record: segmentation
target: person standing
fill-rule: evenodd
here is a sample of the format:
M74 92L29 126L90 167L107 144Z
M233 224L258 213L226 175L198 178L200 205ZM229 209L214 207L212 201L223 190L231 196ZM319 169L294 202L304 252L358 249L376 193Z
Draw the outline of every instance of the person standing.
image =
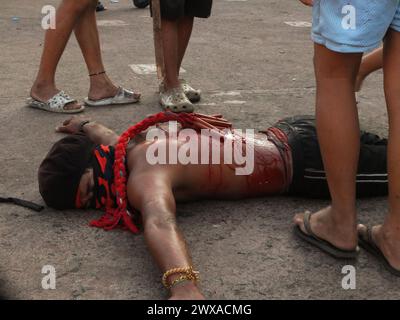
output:
M190 86L184 79L180 79L180 70L191 36L195 17L202 18L209 18L212 8L212 0L160 0L160 7L162 22L162 43L164 55L165 73L163 81L160 86L160 103L163 108L175 112L192 112L194 109L193 103L200 101L201 97L201 91Z
M76 113L84 111L84 106L81 105L67 94L56 87L55 80L56 69L72 32L74 31L85 60L88 69L90 81L90 87L88 96L85 100L85 104L91 106L98 106L118 104L126 104L138 102L141 94L116 86L107 75L102 60L99 36L96 21L96 17L95 12L98 0L63 0L58 8L56 15L56 28L47 30L45 38L44 48L38 73L30 92L30 99L28 99L28 106L35 108L52 112L65 113Z
M391 273L400 277L400 77L400 0L337 0L333 1L309 0L299 0L304 4L313 6L313 19L312 38L314 42L314 62L317 88L316 97L316 107L317 129L325 170L324 175L328 182L331 198L331 205L313 214L299 214L294 217L295 231L298 236L322 250L338 258L357 258L358 243L380 260ZM356 81L363 53L379 47L384 38L383 58L384 84L389 120L388 158L389 210L383 225L371 227L357 224L356 191L356 182L368 179L368 175L358 175L357 169L360 149L359 124L355 95Z

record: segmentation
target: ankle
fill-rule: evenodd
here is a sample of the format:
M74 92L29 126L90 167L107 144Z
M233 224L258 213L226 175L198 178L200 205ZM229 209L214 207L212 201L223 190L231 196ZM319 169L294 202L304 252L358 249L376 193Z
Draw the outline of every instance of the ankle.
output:
M90 78L90 87L89 91L91 92L96 91L103 91L107 90L112 89L114 90L116 87L111 81L109 78L104 75L99 75Z
M397 218L397 217L393 219L390 215L387 217L386 217L385 221L381 228L381 231L384 238L400 238L400 223Z
M35 81L32 86L31 91L37 91L50 90L54 90L56 89L55 82L50 80L35 80Z
M332 213L328 216L330 217L332 223L336 225L341 225L345 226L349 228L356 229L357 225L357 210L355 206L345 207L332 204L330 207L330 213Z
M347 245L352 248L357 242L358 236L357 231L356 214L351 211L347 211L339 210L333 206L332 207L328 207L328 211L326 211L327 214L322 216L319 220L319 227L323 230L329 234L335 234L336 239L340 239L339 245Z
M93 86L103 86L103 85L108 83L110 81L106 81L109 79L107 79L105 74L97 74L99 75L94 75L89 77L90 81L90 85Z
M181 84L179 80L177 79L172 79L174 80L169 79L165 79L163 83L164 89L166 91L174 90L175 89L180 88Z

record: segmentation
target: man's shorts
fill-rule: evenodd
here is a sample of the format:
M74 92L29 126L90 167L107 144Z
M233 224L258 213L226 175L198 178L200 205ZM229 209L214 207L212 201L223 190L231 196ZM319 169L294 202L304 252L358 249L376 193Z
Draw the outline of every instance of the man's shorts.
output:
M313 41L326 47L332 51L346 53L359 53L369 51L379 46L384 38L388 30L392 29L400 33L400 0L314 0L312 37Z
M283 119L273 126L279 129L286 134L292 152L293 172L292 182L289 191L289 195L314 198L330 198L330 195L316 130L316 122L314 116L296 116ZM356 181L357 193L357 197L363 197L386 196L388 192L387 151L387 141L374 134L362 131L360 135L360 154Z
M213 0L160 0L161 15L163 19L172 20L176 20L182 17L186 16L202 18L208 18L211 14Z

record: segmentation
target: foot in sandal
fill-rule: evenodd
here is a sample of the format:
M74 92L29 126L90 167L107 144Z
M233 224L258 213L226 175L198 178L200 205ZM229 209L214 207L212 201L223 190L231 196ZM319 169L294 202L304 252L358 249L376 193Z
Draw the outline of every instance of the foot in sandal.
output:
M399 230L391 226L383 225L371 227L368 227L364 225L358 225L358 234L360 246L378 259L389 272L396 276L400 277L400 237Z
M160 103L164 110L168 110L169 111L178 113L183 112L188 112L190 113L194 111L194 107L193 105L186 96L181 87L173 89L164 91L164 90L160 92Z
M84 111L84 106L79 105L75 99L73 99L67 94L63 91L60 91L52 97L46 101L43 101L33 97L29 98L27 102L27 106L37 109L57 113L63 113L70 114L79 113Z
M337 258L352 259L357 257L359 249L357 245L357 238L356 225L352 226L346 222L346 223L334 221L333 207L328 207L316 213L312 214L309 212L298 214L294 217L294 222L295 226L294 230L296 235L302 239L323 251Z
M85 108L81 105L74 99L64 92L59 90L53 86L37 84L35 83L30 92L30 97L27 101L27 105L33 108L39 109L51 112L72 114L73 113L78 113L83 112Z
M131 104L139 102L141 97L140 93L125 89L125 88L115 86L107 75L105 71L89 75L90 77L90 88L88 96L84 101L86 105L95 107L95 106L118 105L127 104Z
M189 85L187 81L183 79L179 79L179 82L182 89L184 93L191 103L196 103L200 101L201 99L201 90L197 89L195 89L191 86ZM159 92L161 93L164 89L164 82L161 82L159 86Z
M114 95L108 97L97 99L93 99L85 98L85 100L84 101L86 105L94 107L98 106L115 105L131 104L139 102L140 100L141 95L139 94L121 87L119 87Z

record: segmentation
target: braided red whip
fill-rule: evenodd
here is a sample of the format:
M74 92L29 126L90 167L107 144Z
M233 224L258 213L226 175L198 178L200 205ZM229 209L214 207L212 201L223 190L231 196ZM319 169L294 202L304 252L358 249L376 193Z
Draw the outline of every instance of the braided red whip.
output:
M106 230L111 230L115 228L122 222L122 227L127 229L134 233L138 233L139 229L132 220L132 214L128 211L127 192L127 175L125 162L126 156L126 149L130 140L150 127L160 123L171 121L176 121L180 123L183 128L191 128L196 130L205 129L209 129L217 131L233 127L232 125L220 115L211 116L195 113L183 113L161 112L150 116L135 125L131 127L121 135L115 149L114 176L114 180L117 208L106 206L106 213L99 219L90 222L90 225L96 227Z

